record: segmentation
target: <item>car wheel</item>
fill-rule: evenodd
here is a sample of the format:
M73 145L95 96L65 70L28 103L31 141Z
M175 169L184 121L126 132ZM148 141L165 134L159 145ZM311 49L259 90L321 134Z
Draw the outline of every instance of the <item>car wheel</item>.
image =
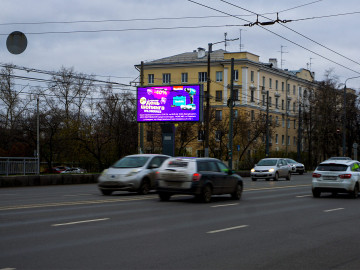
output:
M279 173L277 171L275 174L274 180L273 178L274 181L278 181L279 177Z
M102 194L106 196L113 194L112 193L112 191L110 190L101 190Z
M291 173L289 172L286 178L287 181L290 181L291 179Z
M138 193L138 194L143 195L145 195L149 193L150 189L150 181L147 179L143 179L139 188Z
M237 184L236 190L231 194L231 197L235 200L240 200L242 195L243 188L241 184Z
M358 197L359 191L359 187L357 183L354 188L354 192L353 190L351 194L352 198L356 199Z
M252 181L257 181L257 179L255 178L251 178Z
M203 202L208 203L211 201L212 191L212 189L210 185L206 185L203 189L202 191L201 198Z
M169 200L171 196L171 194L162 192L158 192L160 193L158 194L161 201L169 201Z
M313 196L315 198L319 198L321 194L321 192L319 190L315 189L312 190Z

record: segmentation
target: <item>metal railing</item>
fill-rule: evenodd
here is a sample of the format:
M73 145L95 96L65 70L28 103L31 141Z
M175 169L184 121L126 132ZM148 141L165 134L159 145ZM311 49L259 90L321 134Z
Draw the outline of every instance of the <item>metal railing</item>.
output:
M38 158L30 157L0 157L0 175L16 175L23 174L21 175L32 174L39 174Z

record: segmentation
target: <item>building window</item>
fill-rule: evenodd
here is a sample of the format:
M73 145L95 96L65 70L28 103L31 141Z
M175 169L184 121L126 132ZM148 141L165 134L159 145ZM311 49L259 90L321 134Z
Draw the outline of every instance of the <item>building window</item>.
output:
M272 99L269 95L269 107L273 106L272 105Z
M154 84L154 74L148 74L148 84Z
M296 145L297 143L296 137L294 135L293 140L293 144Z
M251 110L251 121L254 121L255 119L255 114L254 110Z
M285 83L283 81L282 84L282 92L284 92Z
M239 80L239 74L238 70L234 70L234 80L237 81Z
M294 119L294 129L296 129L296 119Z
M216 110L215 113L215 120L217 121L221 121L222 119L222 111L220 110Z
M198 75L199 82L206 82L207 80L207 72L199 72Z
M290 94L290 84L287 84L287 93Z
M275 123L277 127L279 124L279 119L277 115L275 118Z
M288 99L287 104L287 110L290 111L290 101Z
M188 83L188 73L182 73L181 76L181 82L184 83Z
M286 144L285 143L285 138L283 134L282 136L282 145Z
M265 95L262 95L262 105L265 106L266 104L265 99Z
M284 110L284 100L282 100L282 105L281 109Z
M217 141L221 141L222 136L222 132L220 130L216 130L215 133L215 140Z
M271 90L272 86L272 78L269 78L269 87Z
M198 141L204 141L205 139L205 131L203 130L198 130Z
M275 143L278 144L278 134L276 134L275 137Z
M147 135L146 138L147 142L152 142L153 140L153 132L151 131L147 131Z
M289 137L288 135L287 140L288 145L290 145L290 135Z
M293 111L295 114L296 110L296 102L294 102L293 105Z
M221 71L216 71L216 81L219 82L223 81L223 72Z
M276 97L275 100L275 106L277 110L279 107L278 101L278 97Z
M222 93L224 93L220 90L217 90L216 93L216 101L222 101Z
M233 117L235 120L238 116L238 110L233 110Z
M275 83L275 89L278 90L278 80L276 80Z
M299 96L302 97L302 87L299 87Z
M296 95L296 86L294 84L293 89L293 95Z
M290 119L287 119L287 128L290 129Z
M282 118L282 127L285 127L285 119L283 115Z
M236 90L233 90L233 100L235 101L239 100L239 92L236 88Z
M169 73L164 73L163 76L163 84L170 84L171 82L171 74Z
M265 88L265 76L263 76L262 79L262 84L264 90Z
M251 71L251 82L254 82L254 71Z

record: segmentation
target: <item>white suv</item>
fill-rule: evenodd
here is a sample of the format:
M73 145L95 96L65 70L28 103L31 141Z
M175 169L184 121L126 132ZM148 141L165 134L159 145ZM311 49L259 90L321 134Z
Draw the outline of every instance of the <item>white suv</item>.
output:
M358 197L360 182L360 163L355 160L326 160L318 165L318 166L312 175L312 192L314 197L320 197L321 192L331 192L334 196L338 193L350 193L353 198L357 198Z

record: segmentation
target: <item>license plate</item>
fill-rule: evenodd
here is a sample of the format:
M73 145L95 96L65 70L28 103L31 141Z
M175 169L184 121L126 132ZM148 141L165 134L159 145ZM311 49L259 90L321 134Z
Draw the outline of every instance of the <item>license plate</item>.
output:
M323 176L323 180L337 180L337 176Z

